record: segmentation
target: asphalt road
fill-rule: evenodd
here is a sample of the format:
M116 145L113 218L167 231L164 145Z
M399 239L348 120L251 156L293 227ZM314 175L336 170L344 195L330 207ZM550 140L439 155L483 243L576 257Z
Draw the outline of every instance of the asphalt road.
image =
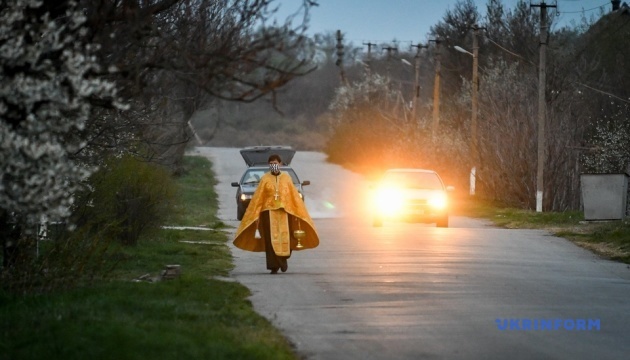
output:
M264 253L249 253L231 246L236 266L231 276L251 290L253 307L284 333L304 358L311 359L630 359L630 268L624 264L603 260L565 240L537 230L511 230L494 228L484 221L452 216L449 229L426 224L387 223L381 228L372 228L365 200L368 186L362 177L325 162L325 155L314 152L297 152L292 165L302 180L310 180L313 184L306 187L307 205L316 225L322 243L316 249L292 253L287 274L270 275L265 267ZM239 179L245 167L237 148L197 148L196 153L210 158L219 181L220 219L237 228L235 190L229 184Z

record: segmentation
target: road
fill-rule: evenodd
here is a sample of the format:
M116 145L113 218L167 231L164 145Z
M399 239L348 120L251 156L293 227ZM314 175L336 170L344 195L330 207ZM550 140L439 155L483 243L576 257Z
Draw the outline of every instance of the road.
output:
M372 228L365 200L368 185L361 176L325 162L325 155L315 152L297 152L292 165L302 180L313 182L306 188L307 206L316 224L321 243L317 249L292 253L287 274L270 275L265 267L264 253L249 253L231 246L236 264L231 276L251 290L251 300L256 311L270 320L295 346L299 355L307 359L630 359L630 270L627 265L603 260L563 239L538 230L498 229L483 221L452 216L449 228L437 228L430 224L387 223L381 228ZM197 148L196 152L211 159L218 178L219 218L236 229L239 223L236 219L235 190L229 183L238 180L245 167L237 148Z

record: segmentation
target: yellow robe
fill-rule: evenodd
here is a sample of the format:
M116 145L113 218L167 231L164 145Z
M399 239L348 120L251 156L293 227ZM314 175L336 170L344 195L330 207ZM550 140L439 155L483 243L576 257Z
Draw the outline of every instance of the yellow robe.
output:
M272 244L277 255L282 256L288 256L291 250L302 250L318 247L319 239L313 222L289 174L282 171L277 177L268 172L262 177L239 226L233 244L240 249L256 252L265 251L264 239L255 239L255 233L261 212L275 210L271 218L272 228L279 229L280 233L276 236L272 233ZM293 235L293 231L298 229L305 230L306 236L300 241L303 248L297 248L297 240ZM284 216L288 221L286 222L280 219Z

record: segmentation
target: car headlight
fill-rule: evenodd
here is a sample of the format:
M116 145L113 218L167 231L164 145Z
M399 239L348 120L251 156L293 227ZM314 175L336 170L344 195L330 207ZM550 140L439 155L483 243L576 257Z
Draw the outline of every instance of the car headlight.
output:
M438 210L442 210L446 208L448 204L448 200L446 194L442 193L438 194L436 194L430 197L428 202L430 206L434 209Z
M404 198L403 193L399 189L393 188L382 188L377 190L374 196L374 202L373 206L376 211L382 214L394 215L400 212L403 207L404 203Z
M245 194L241 194L240 196L240 200L243 201L247 200L251 200L252 196L252 195Z

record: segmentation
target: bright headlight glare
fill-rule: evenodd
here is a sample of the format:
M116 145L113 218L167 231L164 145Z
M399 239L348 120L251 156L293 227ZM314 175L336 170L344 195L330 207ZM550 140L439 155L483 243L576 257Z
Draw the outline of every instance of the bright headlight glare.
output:
M242 193L240 197L241 201L250 200L252 197L252 195L243 194Z
M447 207L448 203L447 196L444 194L438 194L440 195L435 195L430 198L429 200L429 204L432 208L437 209L443 209Z
M394 214L398 212L402 209L404 202L403 194L400 190L393 188L381 188L376 192L374 200L374 208L379 212L385 214Z

